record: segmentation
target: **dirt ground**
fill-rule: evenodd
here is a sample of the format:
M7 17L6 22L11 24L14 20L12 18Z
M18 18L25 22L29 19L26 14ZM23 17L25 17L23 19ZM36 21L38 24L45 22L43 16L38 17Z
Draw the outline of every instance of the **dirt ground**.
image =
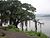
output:
M8 38L37 38L35 37L31 37L26 35L25 33L21 32L11 32L5 31L1 29L0 30L0 34L3 33L5 33L7 37Z
M9 32L2 29L2 27L0 27L0 35L2 35L2 33L5 34L6 38L39 38L35 36L28 36L23 32ZM49 36L48 38L50 38ZM1 37L0 36L0 38L1 38Z

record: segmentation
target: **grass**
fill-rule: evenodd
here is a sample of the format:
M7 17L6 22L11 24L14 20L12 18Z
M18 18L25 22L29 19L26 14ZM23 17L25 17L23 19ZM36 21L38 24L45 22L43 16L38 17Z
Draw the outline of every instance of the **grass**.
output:
M11 32L22 32L20 30L13 25L9 25L6 29L5 27L4 30Z
M33 31L35 32L31 31L30 32L26 32L27 35L30 36L35 36L39 38L48 38L47 35L43 34L44 33L37 32Z

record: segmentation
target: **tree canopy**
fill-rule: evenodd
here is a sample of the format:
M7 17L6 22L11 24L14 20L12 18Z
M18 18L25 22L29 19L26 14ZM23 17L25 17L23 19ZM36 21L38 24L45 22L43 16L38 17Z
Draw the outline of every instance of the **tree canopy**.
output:
M0 1L0 14L2 15L0 17L2 21L2 19L4 20L4 19L11 19L12 20L12 19L16 21L17 20L16 24L17 22L26 21L26 20L31 20L35 18L35 15L34 12L36 11L36 8L32 6L31 4L28 4L28 3L24 3L23 4L19 1L18 0L7 0L7 1ZM29 12L30 10L31 12ZM17 19L15 20L15 19Z

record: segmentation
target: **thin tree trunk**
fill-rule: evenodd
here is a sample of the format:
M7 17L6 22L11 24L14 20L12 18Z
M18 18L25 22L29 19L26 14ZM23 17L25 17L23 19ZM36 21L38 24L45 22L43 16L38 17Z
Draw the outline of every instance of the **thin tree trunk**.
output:
M21 22L18 21L16 22L15 23L16 28L18 28L18 26L17 25Z
M35 21L35 32L37 32L37 21Z
M10 17L10 26L12 23L12 19Z
M25 21L26 29L27 32L27 21Z

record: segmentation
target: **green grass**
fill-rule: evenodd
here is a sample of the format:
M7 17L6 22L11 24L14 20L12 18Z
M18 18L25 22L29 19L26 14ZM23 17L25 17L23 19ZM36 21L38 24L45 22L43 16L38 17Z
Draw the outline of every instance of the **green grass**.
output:
M43 34L44 33L37 32L29 31L31 32L26 32L27 35L31 36L35 36L39 38L48 38L47 35Z
M6 28L5 29L6 31L15 32L22 32L20 30L13 25L10 25Z

